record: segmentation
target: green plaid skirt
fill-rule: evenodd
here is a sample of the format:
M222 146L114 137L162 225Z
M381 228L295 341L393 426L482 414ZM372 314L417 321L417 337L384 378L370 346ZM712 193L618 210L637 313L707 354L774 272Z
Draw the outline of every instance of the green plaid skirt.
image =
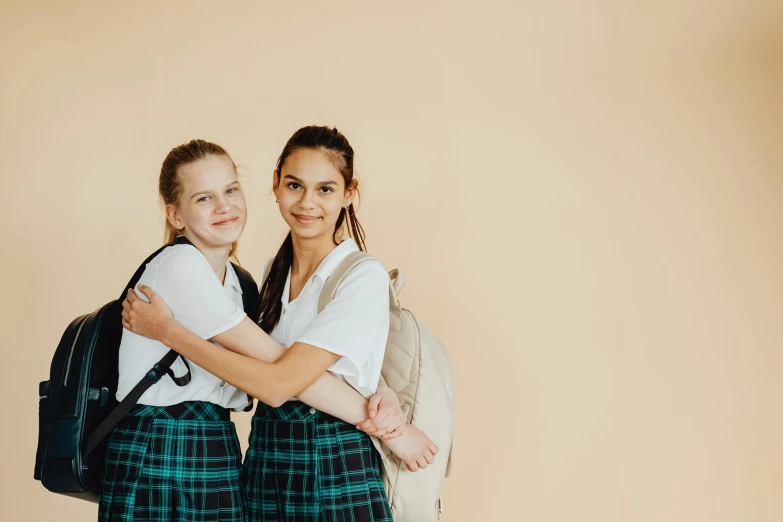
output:
M234 426L226 409L211 403L194 401L167 407L139 406L126 415L112 433L107 447L105 473L100 494L99 521L204 522L243 522L245 518L244 492L241 483L241 451Z
M254 522L334 522L341 521L362 522L369 521L394 522L380 475L380 459L369 437L354 426L297 401L290 401L277 409L259 402L254 416L244 467L248 513L248 520Z

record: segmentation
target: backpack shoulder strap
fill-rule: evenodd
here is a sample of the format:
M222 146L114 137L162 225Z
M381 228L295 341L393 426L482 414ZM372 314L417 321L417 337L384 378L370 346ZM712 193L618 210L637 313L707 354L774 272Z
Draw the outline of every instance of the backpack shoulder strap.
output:
M259 306L259 288L251 274L246 270L237 264L232 262L232 265L238 278L242 292L243 307L245 312L254 322L258 322Z
M141 264L123 290L123 292L119 298L120 302L124 301L128 289L134 288L140 279L149 263L165 249L171 246L183 244L193 245L185 236L179 236L161 247L152 254L143 262Z
M187 367L187 374L176 378L170 368L179 355L176 351L170 350L148 371L145 376L93 431L87 438L84 444L82 458L85 459L90 454L136 404L145 391L160 380L167 373L177 385L183 386L189 383L191 379L190 369L183 357L182 361ZM127 289L134 288L143 274L148 264L167 247L180 244L192 244L185 236L180 236L158 249L141 264L128 283L118 301L122 302L125 298Z
M319 296L317 311L320 313L326 306L330 302L334 299L338 288L348 274L356 267L365 262L374 260L380 261L366 252L358 251L352 253L347 256L327 279L324 283ZM390 273L390 289L389 293L390 303L390 312L399 317L401 312L397 296L397 292L391 278L392 276L396 279L400 273L398 270L394 270Z
M246 314L253 322L257 323L259 318L260 309L260 300L259 289L254 279L250 273L239 265L232 262L232 265L238 277L242 293L243 307ZM248 403L243 411L250 411L253 406L253 398L248 394Z
M319 313L334 299L338 288L349 272L361 264L368 261L377 260L375 257L361 251L351 253L347 256L327 279L324 283L319 296L317 311ZM400 320L401 310L396 295L396 291L390 278L389 295L389 302L390 312L395 320L390 323L390 328L399 331L401 324ZM359 386L358 381L355 377L343 376L345 381L368 400L373 394L372 390ZM379 380L379 384L385 385L385 381L382 375ZM397 270L390 272L390 276L396 276L398 272Z

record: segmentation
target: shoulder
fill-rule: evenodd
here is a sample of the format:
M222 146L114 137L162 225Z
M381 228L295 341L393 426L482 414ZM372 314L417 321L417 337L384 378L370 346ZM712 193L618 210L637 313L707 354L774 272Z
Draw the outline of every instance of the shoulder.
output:
M166 248L151 261L149 265L153 265L161 267L167 267L171 266L178 267L208 264L205 257L194 245L173 245Z
M173 245L165 249L149 262L145 270L145 276L154 278L159 285L161 281L188 281L192 282L194 278L207 277L214 274L206 259L197 248L191 245Z
M339 285L337 289L338 294L342 289L353 288L360 288L366 293L372 293L385 292L390 282L388 273L384 267L378 259L374 258L362 262L347 273L345 277Z

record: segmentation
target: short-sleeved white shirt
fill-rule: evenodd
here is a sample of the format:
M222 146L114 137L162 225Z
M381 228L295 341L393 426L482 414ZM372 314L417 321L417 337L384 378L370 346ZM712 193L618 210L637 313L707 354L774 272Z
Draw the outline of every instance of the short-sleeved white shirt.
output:
M318 314L317 309L320 292L326 280L349 254L359 250L353 239L348 239L333 249L324 259L296 298L289 303L291 271L289 271L282 297L282 308L280 320L271 333L272 337L287 348L297 342L309 344L340 355L329 369L335 375L356 377L360 386L376 390L381 371L389 329L389 275L378 261L369 261L361 264L349 273L338 288L334 299Z
M171 310L175 321L205 340L235 327L246 316L242 303L242 292L239 280L230 262L226 264L225 283L221 283L207 260L197 248L191 245L173 245L165 249L148 263L138 283L149 287L159 295ZM241 391L188 360L192 380L185 386L177 386L168 376L164 376L141 396L139 404L158 406L168 406L187 401L206 401L230 408L240 410L247 405L247 395ZM123 329L119 355L119 377L117 399L121 401L158 361L168 352L169 348L159 342L148 339ZM175 375L180 376L186 373L186 367L179 357L171 367ZM138 285L135 293L146 302L146 297L138 291Z

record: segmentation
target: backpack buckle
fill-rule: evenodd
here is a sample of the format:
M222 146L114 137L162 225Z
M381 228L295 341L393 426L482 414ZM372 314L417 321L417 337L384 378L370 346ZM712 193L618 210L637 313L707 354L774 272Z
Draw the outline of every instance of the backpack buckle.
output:
M158 382L165 373L166 375L166 370L163 366L158 363L156 363L147 373L145 377L149 380L154 384Z

